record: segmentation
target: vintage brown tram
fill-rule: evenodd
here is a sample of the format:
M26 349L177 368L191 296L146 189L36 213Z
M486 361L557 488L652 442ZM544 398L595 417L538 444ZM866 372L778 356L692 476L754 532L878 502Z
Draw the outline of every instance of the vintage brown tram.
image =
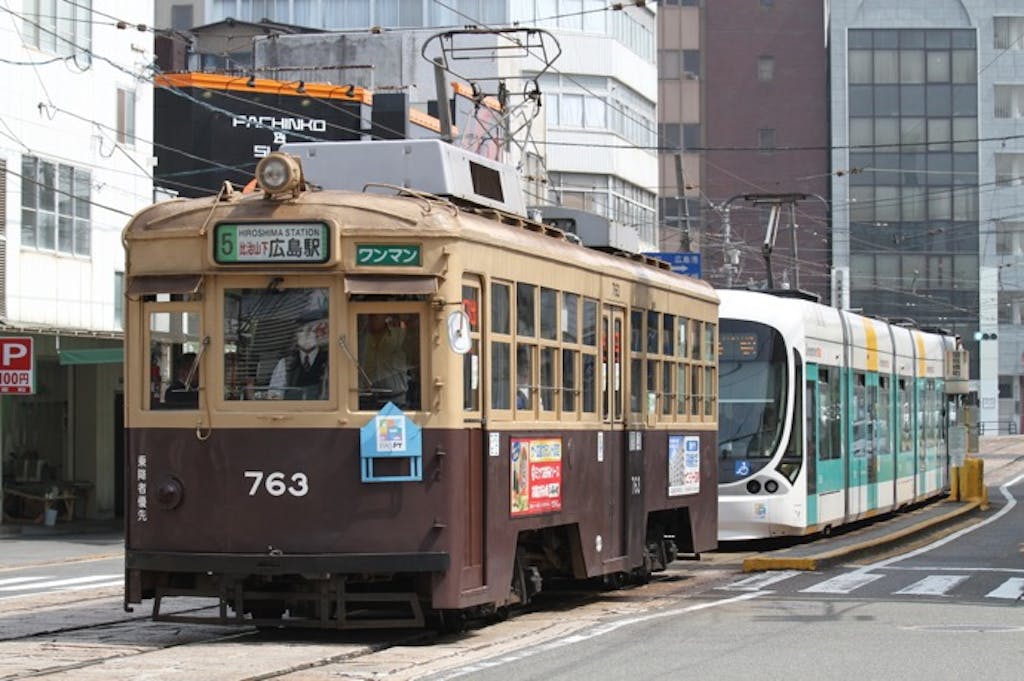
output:
M128 491L125 606L152 599L155 619L335 628L422 625L431 619L491 614L531 599L549 577L642 579L684 553L696 554L716 547L717 296L708 284L672 273L659 261L590 250L558 229L455 194L445 197L401 188L389 193L310 189L296 156L275 153L258 165L259 190L245 195L227 186L215 197L160 202L136 214L123 232L127 256L125 373ZM462 165L484 196L502 196L497 164L444 148L441 163ZM215 598L210 616L174 612L171 597Z

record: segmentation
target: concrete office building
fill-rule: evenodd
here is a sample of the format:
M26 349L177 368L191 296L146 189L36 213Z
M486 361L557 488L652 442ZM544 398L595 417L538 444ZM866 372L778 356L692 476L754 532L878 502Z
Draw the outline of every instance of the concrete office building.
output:
M133 212L152 202L152 32L135 27L152 25L153 6L122 0L101 3L79 2L17 3L0 20L0 73L10 95L0 100L0 338L32 338L34 349L34 391L29 394L4 393L0 400L0 434L5 522L42 520L46 494L75 498L74 516L107 519L122 513L121 449L123 252L120 231ZM72 510L69 502L60 506L63 516ZM119 29L117 19L130 22Z
M920 324L944 327L961 335L970 353L980 421L987 432L1020 429L1024 339L1020 326L1024 271L1021 267L1020 185L1024 174L1024 111L1017 105L1024 88L1024 6L1010 0L908 0L895 4L877 0L848 0L830 3L832 167L857 171L833 175L834 268L849 280L848 304L882 316L912 318Z
M1017 198L1024 169L1024 145L1019 141L1024 118L1024 8L1012 1L924 0L891 3L880 0L749 2L666 0L659 9L660 123L668 151L661 163L661 185L670 193L676 180L671 155L677 140L683 151L687 202L663 192L661 205L664 224L697 224L706 277L718 285L765 284L761 252L765 221L764 209L751 210L741 198L731 202L731 234L725 235L723 207L729 199L743 193L799 192L823 196L830 207L799 203L796 258L783 225L774 252L776 282L799 287L819 294L824 302L947 329L962 336L970 352L980 420L987 431L1019 430L1022 424L1024 274L1020 271L1024 226Z

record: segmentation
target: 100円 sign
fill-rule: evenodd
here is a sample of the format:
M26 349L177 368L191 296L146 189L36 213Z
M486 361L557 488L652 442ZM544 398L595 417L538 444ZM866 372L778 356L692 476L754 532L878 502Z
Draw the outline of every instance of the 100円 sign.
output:
M1 337L0 342L0 394L34 394L34 372L33 341L32 337Z
M223 264L292 263L320 264L328 261L330 254L329 226L322 222L298 223L223 223L216 225L214 232L214 261Z

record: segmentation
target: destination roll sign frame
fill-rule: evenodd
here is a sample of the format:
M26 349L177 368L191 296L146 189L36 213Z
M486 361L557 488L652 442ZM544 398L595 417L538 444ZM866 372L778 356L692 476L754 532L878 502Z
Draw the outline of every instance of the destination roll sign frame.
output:
M217 223L214 229L213 258L216 263L230 265L267 264L306 264L313 265L324 264L330 260L330 226L324 222L256 223L231 223Z

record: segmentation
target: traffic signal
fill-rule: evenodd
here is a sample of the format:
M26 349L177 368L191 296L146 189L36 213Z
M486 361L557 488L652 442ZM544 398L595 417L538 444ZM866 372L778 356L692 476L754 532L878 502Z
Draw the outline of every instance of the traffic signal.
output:
M997 340L997 333L993 332L986 332L976 331L974 334L974 340L978 341L987 340Z

